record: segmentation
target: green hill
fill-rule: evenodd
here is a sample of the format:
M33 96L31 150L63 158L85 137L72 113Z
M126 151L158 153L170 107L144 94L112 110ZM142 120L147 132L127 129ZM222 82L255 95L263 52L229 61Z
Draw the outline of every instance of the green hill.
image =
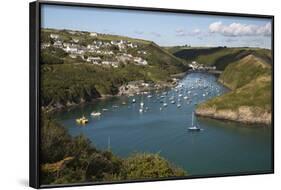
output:
M129 54L135 57L140 57L147 61L148 65L137 65L132 62L126 63L122 63L117 67L96 65L87 62L78 56L77 58L71 58L70 55L61 48L52 46L46 48L41 51L41 83L42 107L58 108L89 101L95 98L98 98L104 95L116 95L120 86L131 81L142 80L146 82L158 83L169 83L171 80L171 75L186 71L188 68L187 64L180 59L176 57L156 44L149 41L119 36L103 34L99 34L95 37L90 36L89 32L71 31L65 30L43 29L41 34L43 43L47 43L54 44L54 39L50 38L50 34L58 34L60 42L72 43L74 38L79 41L76 45L86 49L87 45L92 44L97 41L109 43L113 40L126 40L135 44L138 48L128 48L121 52L121 54ZM85 53L85 55L98 56L106 60L114 60L120 52L115 46L110 47L102 47L101 50L106 51L112 51L115 55L91 55L94 53ZM140 51L146 53L139 54Z
M221 119L225 119L242 122L264 124L268 125L271 124L271 104L272 98L271 65L262 59L254 55L248 55L242 59L228 65L220 76L219 81L230 88L232 91L221 96L212 99L198 105L196 109L196 114L198 115Z
M224 70L225 68L228 64L233 62L239 60L248 55L254 55L264 60L269 63L273 62L272 61L271 55L271 51L267 49L253 48L230 48L224 47L202 48L197 48L177 47L170 47L172 48L168 48L168 51L172 53L177 57L178 57L187 61L187 62L196 61L201 64L207 65L210 66L216 66L218 70Z

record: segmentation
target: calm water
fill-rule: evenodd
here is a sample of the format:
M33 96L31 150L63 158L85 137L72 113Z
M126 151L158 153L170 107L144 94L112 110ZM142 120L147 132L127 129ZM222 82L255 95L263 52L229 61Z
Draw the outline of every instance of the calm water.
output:
M69 131L71 135L75 136L80 134L84 134L93 142L95 146L101 149L106 149L110 148L114 153L122 157L125 157L135 152L147 152L158 153L176 165L182 167L191 175L218 174L236 172L251 172L271 169L271 128L261 127L256 127L230 122L207 119L201 119L194 117L194 124L198 125L204 130L200 132L188 132L187 128L192 126L192 113L197 103L218 95L227 92L225 88L216 82L216 78L211 75L199 73L193 73L186 76L181 82L183 87L171 89L164 91L151 93L152 98L146 97L149 95L140 95L132 97L117 97L105 100L99 100L92 104L80 107L64 112L58 113L56 117ZM82 127L76 124L75 119L84 115L89 118L89 122L86 126ZM93 111L99 111L103 114L99 117L93 117L89 115ZM144 113L139 113L140 102L144 102ZM174 96L175 104L172 104L170 98ZM136 101L135 105L131 102L134 97ZM168 107L163 107L163 103L167 103ZM182 106L180 108L176 107L178 103ZM109 109L103 112L102 109ZM185 95L189 99L184 99ZM126 105L122 104L126 101Z

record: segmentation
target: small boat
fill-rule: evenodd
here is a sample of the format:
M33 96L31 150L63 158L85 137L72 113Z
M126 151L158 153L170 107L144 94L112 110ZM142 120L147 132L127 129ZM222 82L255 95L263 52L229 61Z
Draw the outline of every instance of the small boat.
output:
M141 107L139 110L140 113L143 113L143 109Z
M105 112L106 111L108 111L108 109L104 108L101 110Z
M204 130L194 125L194 111L192 114L192 126L188 128L188 131L191 131L198 132L202 130Z
M132 103L136 103L136 100L134 99L133 98Z
M179 109L181 106L181 104L178 103L177 106Z
M124 101L123 100L122 105L126 105L126 102Z
M83 116L80 118L76 119L76 122L79 124L83 125L87 123L88 123L88 119L84 116Z
M95 117L101 116L101 112L92 112L91 115Z
M142 103L141 101L140 106L143 107L144 105L143 101Z
M166 107L169 105L167 103L163 103L163 106Z
M172 99L171 104L175 104L175 101L173 100Z
M147 98L152 98L152 95L148 95Z
M177 96L181 97L184 95L180 94Z
M184 96L185 101L187 98L188 100L188 96Z

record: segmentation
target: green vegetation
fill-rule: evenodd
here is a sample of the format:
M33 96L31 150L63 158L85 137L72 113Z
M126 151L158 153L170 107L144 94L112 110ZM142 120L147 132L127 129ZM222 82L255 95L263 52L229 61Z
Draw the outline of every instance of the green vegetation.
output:
M170 78L170 76L177 68L171 68L175 70L169 71L168 67L159 68L158 65L145 67L133 65L128 65L118 68L108 68L87 64L58 64L54 65L41 65L41 83L42 105L45 106L58 104L65 105L68 103L79 103L82 101L89 101L94 98L98 98L102 95L116 95L118 92L118 87L130 81L138 80L151 81L157 82L162 81L167 82Z
M51 35L49 34L59 34L63 41L68 41L74 38L82 41L82 45L90 44L91 43L95 40L109 41L114 40L127 40L132 42L144 44L148 44L152 42L150 41L149 41L141 39L132 38L124 36L115 35L107 34L99 34L99 35L94 37L90 36L90 32L84 31L71 31L74 32L73 34L69 33L69 30L64 30L48 29L47 28L40 30L42 31L41 36L41 41L44 42L50 42L51 40L49 36Z
M181 58L187 61L188 62L195 61L201 64L207 65L210 66L216 66L218 70L224 70L228 64L239 60L249 55L254 55L262 59L268 63L271 63L272 61L271 55L271 51L267 49L253 48L229 48L225 47L203 48L192 48L182 47L176 46L178 47L174 47L168 48L168 51L172 53L177 57Z
M50 118L51 117L43 114L41 129L40 155L41 173L40 179L42 184L66 184L88 182L108 181L125 180L149 178L158 178L165 177L182 176L187 175L185 171L172 165L166 160L157 154L136 154L124 159L122 159L116 156L109 151L103 151L96 149L90 141L83 136L71 137L67 132L65 128Z
M41 39L43 43L53 44L55 40L50 38L50 34L58 34L60 42L72 43L73 38L80 41L75 45L86 49L86 46L93 43L94 41L98 43L97 40L110 42L112 40L129 40L136 43L137 48L129 48L120 53L117 45L101 46L99 50L103 48L107 51L112 51L113 55L85 51L83 60L79 55L72 59L63 49L52 46L42 49L41 54L41 90L42 98L41 102L43 107L58 108L74 104L78 104L85 101L90 101L103 95L117 95L119 86L126 84L131 81L140 80L144 80L145 82L164 83L170 82L172 74L180 73L185 71L189 68L182 60L174 56L154 43L149 41L142 40L119 36L100 34L94 37L88 32L74 31L47 29L43 29L41 35ZM97 65L84 61L88 56L98 57L104 60L115 60L118 53L122 54L126 53L136 57L141 57L147 61L149 65L137 65L133 63L120 63L117 68L109 65ZM140 50L147 53L140 55Z
M59 48L51 47L49 47L41 51L41 60L40 58L41 64L63 64L64 62L63 58L65 58L68 54L63 50Z
M232 89L232 91L221 96L212 99L199 105L198 104L198 109L210 108L214 108L217 110L238 110L242 106L248 106L256 110L261 110L264 112L271 112L271 98L272 94L271 75L271 65L267 63L263 60L253 55L249 55L242 59L233 63L229 64L221 75L219 79L220 82Z
M240 60L235 62L228 65L224 71L220 76L219 80L230 88L232 89L236 89L243 86L247 84L253 80L258 78L258 77L267 75L270 76L271 74L271 65L270 65L266 63L262 60L253 55L250 55Z
M124 170L123 172L126 179L130 179L153 178L165 177L178 176L185 176L186 174L183 170L172 165L166 160L161 157L160 155L156 154L148 154L144 153L142 154L138 153L138 154L133 155L125 160L123 164Z

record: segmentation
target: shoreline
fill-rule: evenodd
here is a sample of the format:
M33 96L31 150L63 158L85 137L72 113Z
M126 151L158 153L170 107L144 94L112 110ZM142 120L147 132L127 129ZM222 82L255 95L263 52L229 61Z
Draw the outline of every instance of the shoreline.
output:
M218 110L215 108L210 107L208 108L195 108L194 112L195 112L196 116L220 120L235 122L250 125L261 125L266 126L268 127L272 125L272 112L268 113L260 108L256 107L244 106L240 106L237 110L233 110L227 109ZM234 90L228 85L221 80L219 79L216 81L219 83L230 90L230 92ZM200 103L202 104L206 102L206 101L202 102ZM223 96L225 94L223 94L219 96ZM255 113L259 111L259 114Z
M229 121L246 124L249 125L260 125L268 127L272 125L271 117L271 113L267 113L260 110L257 111L263 112L259 114L255 114L251 107L247 106L242 106L237 110L217 110L213 108L196 108L195 111L196 116L202 117L204 118L208 118L225 121Z
M40 110L46 113L53 114L57 112L65 111L66 110L73 109L77 107L89 104L93 104L96 101L101 100L105 100L111 98L125 96L127 97L134 96L146 93L149 93L153 91L159 90L163 90L169 88L175 87L178 83L179 82L171 83L164 82L162 83L156 83L157 87L151 88L146 88L142 90L139 91L139 90L133 92L127 93L120 93L120 91L115 95L108 95L110 94L103 95L103 94L96 98L92 98L90 101L86 101L82 99L81 100L79 103L69 102L68 102L64 105L60 104L62 103L57 103L57 106L54 105L50 106L41 106L41 108ZM125 85L123 85L119 87L119 89L123 87Z

